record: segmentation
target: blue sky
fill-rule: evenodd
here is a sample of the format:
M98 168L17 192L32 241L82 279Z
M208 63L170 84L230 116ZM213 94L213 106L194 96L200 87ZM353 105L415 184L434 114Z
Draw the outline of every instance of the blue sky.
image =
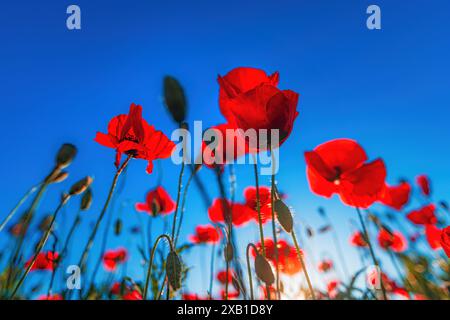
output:
M0 94L2 106L0 145L4 151L0 160L2 188L0 210L4 216L27 189L42 179L51 167L54 155L60 144L70 142L78 145L79 153L70 170L70 182L87 174L94 175L94 207L85 216L84 228L76 236L84 244L90 220L94 220L105 199L114 171L114 152L93 142L96 131L105 131L108 121L115 115L127 112L131 101L144 106L144 118L168 135L175 127L162 104L162 77L170 73L183 83L189 100L188 121L202 120L205 127L224 122L217 105L218 89L216 77L238 66L256 66L269 72L280 71L280 88L300 92L299 113L292 135L281 149L281 167L277 178L280 188L289 194L288 202L295 210L298 217L317 227L323 223L315 212L318 206L327 207L345 246L349 232L348 219L356 219L355 213L336 199L328 200L312 195L307 185L303 152L331 139L345 137L356 139L363 145L371 158L382 157L388 166L388 182L394 183L401 177L414 178L417 174L426 173L431 177L436 201L450 194L449 101L450 40L449 33L450 4L445 0L422 1L268 1L126 1L79 1L75 3L82 8L82 30L70 31L65 27L67 1L26 1L4 4L0 13L0 68ZM136 214L129 203L143 200L146 192L156 184L158 173L145 175L145 162L134 160L128 171L126 185L116 203L125 205L122 216L129 226L137 223ZM196 188L191 188L182 236L186 237L198 223L207 223L208 219ZM382 9L382 30L371 31L366 28L366 7L374 2ZM178 169L168 160L162 161L164 185L175 198ZM50 188L38 212L46 214L56 207L58 196L70 183ZM240 166L236 168L238 180L237 200L242 200L242 189L254 183L251 166ZM202 175L213 198L218 195L213 173L203 169ZM332 251L332 240L320 241L316 255ZM133 240L111 236L111 247L124 246ZM78 203L72 203L65 212L68 225L75 214ZM359 262L354 252L346 247L346 254L354 270ZM192 266L197 262L200 250L194 249L187 260ZM194 269L189 284L196 287L199 268ZM139 261L134 250L130 262ZM156 233L163 223L157 222L154 227ZM6 238L1 234L0 240L5 246ZM262 178L262 184L269 184L268 178ZM142 274L138 267L130 272Z

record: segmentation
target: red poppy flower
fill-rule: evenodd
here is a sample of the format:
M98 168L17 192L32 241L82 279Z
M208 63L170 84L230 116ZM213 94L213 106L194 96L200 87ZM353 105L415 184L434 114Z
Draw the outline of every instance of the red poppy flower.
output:
M32 266L30 270L30 271L39 270L45 270L52 271L56 265L57 261L58 261L59 255L56 251L54 254L51 250L47 252L43 252L39 253L35 262ZM30 258L25 264L25 268L29 268L28 267L34 258Z
M331 298L335 298L337 296L338 292L338 286L340 285L340 281L338 280L332 280L327 283L327 290L328 294Z
M116 159L115 164L117 168L120 164L121 156L124 153L135 158L143 159L148 161L147 173L151 173L153 168L152 161L161 158L168 158L174 150L175 144L171 141L160 131L155 130L155 128L147 123L142 117L142 106L132 103L128 115L123 114L115 117L108 123L108 134L97 132L95 141L104 146L116 149Z
M437 222L437 218L435 214L435 210L436 208L434 204L429 204L417 210L414 210L410 212L407 216L408 219L412 222L417 225L421 225L436 224Z
M293 275L301 271L302 269L301 263L297 255L295 247L291 246L284 240L281 239L277 241L278 253L278 261L279 271L285 274L289 275ZM274 241L269 238L265 238L264 242L266 254L266 258L271 261L275 265L276 263L276 255ZM256 246L259 252L262 252L262 247L260 242L256 244ZM257 253L252 252L253 256L255 257Z
M319 263L318 268L319 272L324 273L332 269L333 267L333 261L328 259L326 260L324 260Z
M421 191L425 196L429 196L431 193L430 181L428 177L425 175L421 175L416 178L416 181L421 190Z
M263 224L270 220L272 216L271 205L271 188L264 186L260 186L259 189L260 205L261 219ZM253 217L256 222L259 222L258 218L257 207L256 187L247 187L244 191L245 205L250 208L253 212Z
M327 142L319 146L312 151L306 152L305 157L307 165L307 174L310 187L312 191L317 194L328 198L335 194L339 194L342 201L349 206L364 208L368 207L379 198L384 186L386 174L386 169L383 161L379 159L369 163L365 163L367 159L365 151L355 141L347 139L339 139Z
M225 201L221 199L215 199L212 204L208 211L208 215L210 219L213 223L225 223L225 214L231 212L233 225L238 226L242 226L249 222L253 217L251 210L246 206L242 204L236 203L231 204L231 202L227 200Z
M407 241L405 237L399 232L393 232L391 233L383 228L379 231L378 237L378 241L381 248L385 249L389 249L395 252L402 252L406 250L407 248Z
M249 152L248 146L244 138L237 132L235 128L228 124L222 124L209 128L216 132L218 137L213 136L217 141L208 142L202 141L201 154L204 163L207 167L212 168L218 167L223 171L224 164L230 163Z
M450 259L450 225L442 230L441 237L441 241L440 243L446 254Z
M57 294L52 294L54 295L42 295L38 297L38 300L55 300L55 301L59 300L63 300L63 297L61 295Z
M182 296L182 300L206 300L206 298L201 297L197 294L191 293L183 293Z
M212 244L217 243L221 240L221 235L220 230L219 230L215 227L211 225L200 225L196 227L196 232L195 234L190 236L189 238L192 243L197 244L201 244L203 243L208 244Z
M118 265L123 263L127 260L128 256L127 250L123 248L118 248L120 249L106 251L103 257L103 262L104 268L108 271L115 271Z
M225 285L227 283L225 282L232 283L233 279L233 271L229 269L228 276L227 278L227 272L225 271L221 271L217 273L217 280L223 285Z
M240 292L237 290L229 292L228 293L228 300L235 299L239 298ZM220 292L220 294L222 298L222 300L225 300L226 297L225 290L222 289Z
M368 247L368 243L366 241L364 236L361 232L357 231L351 235L351 236L349 241L352 246L359 247Z
M278 71L270 76L260 69L240 67L232 70L227 75L218 77L218 81L220 86L219 99L220 110L231 126L245 130L252 129L258 130L261 129L267 129L269 135L271 129L279 129L280 146L287 139L292 130L294 121L298 115L296 109L298 102L299 94L290 90L281 90L277 88L279 77ZM249 146L252 151L259 150L259 146Z
M380 202L387 206L397 210L401 210L408 202L410 197L411 187L408 182L403 182L396 186L391 186L385 185L380 197Z
M441 243L440 243L442 232L442 230L433 225L430 224L425 226L425 232L426 238L431 248L434 250L441 248Z
M111 286L110 293L114 295L119 295L121 291L121 283L117 282L116 282Z
M124 300L143 300L142 294L137 290L131 290L127 292L122 296L123 301Z
M157 188L147 193L146 199L146 203L136 203L135 209L140 212L146 212L154 216L159 215L166 215L172 213L175 209L175 203L165 189L159 186Z

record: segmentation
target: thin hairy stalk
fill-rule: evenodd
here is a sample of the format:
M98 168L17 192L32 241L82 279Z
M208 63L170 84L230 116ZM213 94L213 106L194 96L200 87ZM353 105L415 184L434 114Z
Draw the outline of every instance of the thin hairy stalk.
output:
M210 301L212 299L212 295L214 274L214 267L215 253L215 249L216 245L215 243L212 247L211 253L210 266L210 272L209 291L209 297Z
M145 283L143 295L143 299L146 300L150 281L153 264L154 256L155 253L158 245L160 241L164 238L168 240L171 250L174 250L173 244L170 237L166 234L162 234L156 239L152 249L149 264ZM164 284L165 280L163 283L164 288Z
M232 235L232 213L227 203L225 188L222 179L222 174L220 168L217 168L216 172L217 174L217 179L220 191L222 208L224 213L226 226L227 226L226 235L227 244L225 248L225 254L224 254L226 265L226 274L228 278L230 268L230 261L228 258L228 252L229 248L233 248L231 239ZM228 300L228 294L229 286L227 280L225 283L225 300ZM234 248L233 253L234 255Z
M175 248L177 243L181 229L181 226L183 221L185 210L185 206L189 187L196 173L195 171L192 171L187 181L183 191L183 195L182 199L181 206L179 221L177 228L174 244Z
M181 165L181 168L178 181L178 188L176 201L176 205L174 214L173 219L172 230L171 237L173 243L175 239L177 216L179 208L180 200L181 196L182 182L183 175L184 173L185 165L184 160Z
M381 269L380 267L377 259L374 252L372 244L370 240L366 225L362 216L360 209L357 206L356 209L361 225L364 235L366 241L369 247L370 254L374 264L381 273ZM387 300L387 296L384 284L381 275L380 278L380 283L384 300Z
M6 225L15 214L17 211L21 206L28 198L32 193L34 193L41 184L38 185L33 187L20 199L20 200L17 204L10 212L1 224L0 227L0 232L3 230Z
M247 270L249 280L250 294L250 299L253 300L254 300L253 284L251 268L250 262L249 251L249 250L252 246L256 253L258 251L254 245L255 244L250 243L247 245L246 252Z
M79 266L83 272L90 250L92 246L100 225L107 210L110 202L114 193L117 183L119 177L128 164L132 158L130 154L116 172L108 194L107 199L99 216L94 227L94 228L89 237L87 244L84 249L80 259Z
M52 261L52 271L50 283L48 288L47 297L48 298L51 296L53 288L54 281L57 269L57 266L61 263L60 259L59 261ZM52 249L53 257L55 257L57 242L58 244L58 239L54 233L52 231L51 233L54 238L53 248Z
M305 277L307 281L308 287L310 291L311 296L313 300L316 300L316 298L314 290L312 286L310 278L304 261L294 230L292 230L291 234L297 253L299 259L304 273Z
M39 243L37 249L36 247L35 253L31 261L28 265L24 273L17 284L10 297L10 299L13 299L25 280L29 273L32 267L36 261L39 254L46 243L52 230L59 211L66 204L70 198L70 195L65 195L63 199L60 202L52 217L52 219L49 226L44 235L44 236Z
M276 230L275 213L274 209L275 203L275 157L273 151L271 150L272 165L271 188L271 208L272 228L273 238L275 251L275 255L276 283L276 287L278 300L282 299L281 298L280 288L279 269L279 252L278 247Z
M258 217L259 232L260 236L260 240L262 252L263 257L266 258L266 253L264 239L263 225L262 220L260 204L259 180L258 175L258 168L256 156L253 153L254 171L255 176L256 198L256 205ZM268 285L266 285L267 295L268 300L270 300L270 289Z

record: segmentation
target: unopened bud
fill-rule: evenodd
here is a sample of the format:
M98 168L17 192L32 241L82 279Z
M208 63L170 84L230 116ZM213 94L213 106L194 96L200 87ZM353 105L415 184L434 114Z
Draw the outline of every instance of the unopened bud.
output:
M234 251L232 246L228 244L225 245L224 253L224 257L227 262L232 261L234 256Z
M49 216L44 217L41 221L39 225L39 229L43 232L47 231L51 224L51 223L53 216L51 215L47 215Z
M289 209L285 203L280 199L279 199L275 201L274 205L274 209L277 215L278 220L280 224L287 233L291 233L291 232L293 228L293 220L292 215Z
M114 230L115 235L117 236L121 234L122 228L122 223L121 219L117 219L115 223Z
M83 193L89 187L93 180L91 177L87 176L73 185L70 190L69 193L71 196L74 195L79 195Z
M69 176L68 172L64 171L60 172L58 174L51 178L49 182L52 183L58 183L62 182L67 179L68 175Z
M257 254L255 260L255 270L257 277L267 285L270 285L274 283L275 279L271 266L267 259L262 256L263 255Z
M80 208L82 211L86 211L90 208L92 203L93 197L92 189L90 188L88 188L84 193L82 197L81 202Z
M182 87L178 81L174 78L167 75L164 79L164 101L167 108L171 114L173 119L178 123L182 123L185 119L186 115L186 105L187 105L185 96L184 91Z
M77 151L76 147L72 144L63 144L59 150L57 155L56 160L57 165L61 168L64 168L70 165L71 161L72 162L76 155Z
M166 270L168 281L171 287L174 291L176 291L181 288L181 284L182 266L180 259L178 255L175 250L174 252L172 249L168 255L166 261Z

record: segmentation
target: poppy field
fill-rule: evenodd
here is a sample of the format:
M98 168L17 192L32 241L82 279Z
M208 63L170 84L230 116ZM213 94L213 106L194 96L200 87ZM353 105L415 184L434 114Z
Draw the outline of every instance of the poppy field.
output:
M212 147L212 140L202 141L200 155L206 163L193 164L184 155L178 169L177 193L174 197L160 184L148 191L144 199L133 204L142 224L128 231L123 230L121 217L111 224L109 207L128 168L138 161L147 161L144 174L154 174L154 161L169 161L176 148L175 142L144 119L144 108L132 102L128 112L114 117L106 124L107 132L98 131L93 138L99 147L111 148L111 160L116 168L106 199L93 198L96 180L89 175L70 185L70 167L78 152L77 147L69 143L63 144L57 152L53 168L44 180L28 191L3 219L0 231L9 233L11 243L3 252L8 262L1 273L1 291L3 299L28 299L37 291L45 291L37 300L85 299L122 299L126 300L165 299L199 300L204 299L374 299L378 300L399 299L448 299L450 275L450 227L448 223L449 206L445 201L435 202L429 176L419 175L410 182L405 180L393 185L387 182L387 167L382 158L370 159L365 150L358 142L349 138L332 139L304 152L306 176L310 191L318 197L338 197L343 206L353 208L359 224L343 247L335 237L339 259L314 260L315 253L307 249L306 243L318 233L333 233L335 222L322 207L315 213L325 218L328 223L317 231L301 223L289 205L289 199L276 179L275 165L268 186L261 185L256 154L263 152L274 154L274 147L283 150L283 143L289 139L301 107L298 92L278 88L279 73L268 74L260 68L239 67L218 78L220 110L226 123L210 128L214 131L263 129L279 131L280 142L269 138L269 146L261 147L261 143L252 143L239 132L232 137L234 145L227 144L228 135L224 135L224 143ZM185 242L178 241L184 218L190 219L185 205L189 200L189 188L193 183L203 184L196 174L202 170L210 170L216 178L219 191L203 214L209 218L209 224L198 224ZM185 120L187 100L182 85L174 77L166 77L163 84L164 104L176 124L186 132L190 129ZM110 249L106 235L112 231L116 235L126 232L141 234L143 240L139 249L143 277L133 279L125 271L130 250L125 246ZM254 185L245 188L242 202L237 201L233 179L226 179L237 158L253 155ZM40 219L37 231L30 228L38 216L38 206L45 191L56 184L68 185L53 213ZM196 291L185 285L192 264L206 265L210 271L206 290ZM62 240L58 226L59 214L68 202L79 201L78 214ZM102 207L86 237L77 236L77 229L82 220L81 212L89 211L93 201L101 201ZM341 250L357 250L361 259L360 270L350 275ZM251 241L237 240L241 227L249 224L257 225L258 235ZM375 247L384 251L394 266L396 274L389 274L383 270L383 263L374 251ZM189 250L204 250L212 252L209 259L194 261L183 259ZM70 256L74 245L81 249L78 262L65 275L65 259ZM23 286L34 273L49 273L50 277L31 288ZM151 230L152 220L169 219L163 230ZM94 246L100 244L101 248L94 264L88 264ZM390 211L387 215L371 210L375 203ZM286 293L285 288L294 276L294 292ZM418 204L412 209L404 209L417 196ZM99 272L109 274L102 281L97 281ZM414 226L414 234L406 230L404 224ZM67 284L65 288L56 282L61 281L61 273ZM343 270L343 274L334 273L336 269ZM334 272L332 279L325 275ZM313 273L319 276L312 280Z
M288 2L282 5L269 1L188 2L152 3L137 0L132 4L79 0L68 12L53 4L7 5L0 34L6 50L0 51L2 111L0 140L3 152L0 161L0 300L258 300L263 302L279 300L450 300L450 183L448 137L449 65L448 3L438 0L410 6L379 0L368 13L366 3Z

